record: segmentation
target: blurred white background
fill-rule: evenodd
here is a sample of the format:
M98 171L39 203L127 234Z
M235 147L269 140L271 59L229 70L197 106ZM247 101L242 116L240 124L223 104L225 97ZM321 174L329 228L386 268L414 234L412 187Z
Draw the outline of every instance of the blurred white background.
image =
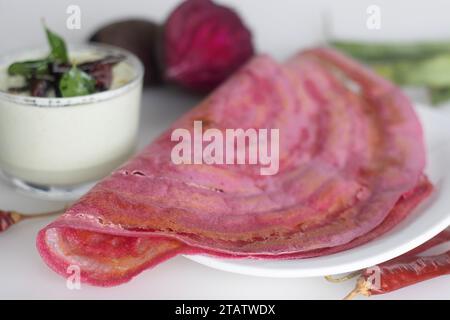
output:
M216 0L219 2L235 7L244 18L249 27L253 30L258 50L270 53L279 58L285 58L299 48L323 41L323 17L327 17L331 22L331 34L338 37L378 40L450 39L450 20L448 16L450 5L449 0L431 0L421 1L399 0L313 0ZM41 27L41 18L45 18L50 27L71 41L84 41L97 27L114 20L129 17L145 17L161 23L180 0L128 0L124 1L88 0L0 0L0 51L31 45L40 44L44 41L44 34ZM80 30L70 30L66 28L67 15L66 10L69 5L78 5L81 9L82 25ZM366 10L371 5L378 5L381 10L381 30L369 30L366 26L367 15Z

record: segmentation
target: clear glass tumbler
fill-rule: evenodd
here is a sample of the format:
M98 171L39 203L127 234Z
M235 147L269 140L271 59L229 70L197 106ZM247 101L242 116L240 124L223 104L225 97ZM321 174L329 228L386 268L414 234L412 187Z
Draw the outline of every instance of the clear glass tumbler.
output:
M16 187L41 197L57 199L74 199L86 192L95 182L108 174L122 163L134 152L137 138L142 91L143 65L134 55L124 50L104 45L88 44L68 47L70 58L81 59L121 54L126 59L113 69L113 87L106 91L84 96L70 98L36 97L8 93L5 87L8 77L6 70L9 64L16 61L45 57L49 53L47 48L25 50L0 57L0 169L3 176Z

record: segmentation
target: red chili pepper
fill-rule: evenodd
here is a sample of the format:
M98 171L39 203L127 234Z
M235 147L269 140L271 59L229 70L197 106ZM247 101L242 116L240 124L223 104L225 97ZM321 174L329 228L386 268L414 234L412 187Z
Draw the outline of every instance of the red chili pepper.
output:
M2 232L4 231L14 224L22 220L22 215L19 214L15 212L0 211L0 232Z
M13 211L4 211L0 210L0 232L2 232L6 230L13 225L25 219L36 218L40 218L57 214L59 214L62 212L61 210L57 211L41 213L38 214L28 215Z
M440 244L450 241L450 228L443 231L428 241L406 253L406 255L414 255L416 256L426 251L427 250L432 248Z
M356 288L348 295L343 299L350 299L359 294L367 296L387 293L423 281L440 276L450 274L450 251L438 255L430 256L416 256L421 253L435 246L445 242L450 241L450 230L446 230L434 238L415 249L401 256L367 269L364 269L357 282Z

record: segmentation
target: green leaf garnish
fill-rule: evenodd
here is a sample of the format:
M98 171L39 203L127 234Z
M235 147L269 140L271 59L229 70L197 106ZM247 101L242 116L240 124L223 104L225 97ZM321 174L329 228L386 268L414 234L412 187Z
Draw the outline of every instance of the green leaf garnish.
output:
M12 63L8 68L8 75L20 75L26 77L30 77L36 75L42 75L48 73L48 59L43 59L39 60L34 60Z
M95 92L95 79L91 77L91 76L75 66L74 66L63 75L59 82L59 89L63 97L70 97L87 95Z
M46 26L45 29L48 41L51 51L49 57L51 60L56 61L63 63L68 63L69 61L67 50L67 48L64 40L58 35L49 30Z

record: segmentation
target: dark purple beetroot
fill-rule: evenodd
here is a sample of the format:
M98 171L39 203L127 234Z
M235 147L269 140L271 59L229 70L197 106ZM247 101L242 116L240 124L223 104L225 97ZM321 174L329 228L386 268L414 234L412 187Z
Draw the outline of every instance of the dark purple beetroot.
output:
M145 84L150 85L160 84L161 80L162 67L158 65L158 60L156 55L159 29L158 25L152 22L144 20L131 19L116 22L105 26L101 28L92 35L89 40L91 41L109 44L125 49L133 53L143 62L145 69L145 75L144 80Z
M206 92L216 87L248 60L254 53L251 33L233 9L218 5L209 0L187 0L177 7L167 20L164 29L164 56L166 68L165 76L168 80L195 91Z

